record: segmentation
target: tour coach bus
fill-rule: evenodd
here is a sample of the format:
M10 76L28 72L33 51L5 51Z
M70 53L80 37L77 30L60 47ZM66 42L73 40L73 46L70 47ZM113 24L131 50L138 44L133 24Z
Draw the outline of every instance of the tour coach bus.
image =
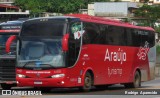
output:
M101 87L105 87L105 85L118 84L122 84L126 87L131 87L136 88L141 86L141 81L149 81L154 76L152 71L154 71L155 61L155 39L154 30L149 27L142 27L136 26L118 21L112 20L91 16L79 14L72 14L74 15L59 16L47 18L37 18L28 20L23 23L21 31L19 36L11 36L8 40L6 44L6 51L9 52L10 50L10 45L14 40L18 40L17 47L16 82L18 86L46 87L78 87L85 91L89 91L91 88L91 86Z
M5 45L8 38L12 35L17 35L19 34L22 23L22 21L15 20L17 21L10 21L3 23L0 24L0 82L2 89L10 89L11 87L16 85L16 76L15 72L16 73L15 69L16 57L15 58L16 54L16 43L14 42L11 47L11 51L8 53L6 53L5 49Z

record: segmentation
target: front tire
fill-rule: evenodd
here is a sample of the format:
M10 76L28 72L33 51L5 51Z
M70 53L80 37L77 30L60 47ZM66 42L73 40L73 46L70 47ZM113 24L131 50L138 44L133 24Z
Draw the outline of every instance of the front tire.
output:
M93 80L91 74L88 72L87 72L84 78L84 83L83 87L80 87L80 90L84 91L87 92L85 91L90 91L92 87Z

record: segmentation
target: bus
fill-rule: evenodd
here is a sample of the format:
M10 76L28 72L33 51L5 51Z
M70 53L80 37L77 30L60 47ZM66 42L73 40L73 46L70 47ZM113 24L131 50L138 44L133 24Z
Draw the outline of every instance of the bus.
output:
M59 16L43 18L36 18L28 20L23 23L21 31L19 36L11 36L8 40L6 44L6 51L10 53L10 46L13 41L17 39L17 52L16 77L17 85L21 87L27 86L36 87L61 87L69 87L77 87L84 91L88 91L94 86L98 88L102 88L114 84L121 84L125 86L125 87L136 88L140 87L142 81L148 81L154 78L155 56L156 56L155 49L155 32L153 28L147 27L143 27L132 25L128 23L124 23L120 21L113 20L92 16L80 14L70 14L72 15Z
M15 58L16 54L16 43L15 40L11 46L11 51L8 53L6 53L5 49L5 45L8 38L13 35L19 35L17 34L21 31L20 30L22 23L22 21L14 20L16 21L8 21L0 24L0 82L2 89L9 89L14 86L16 86L16 77L15 70L16 56Z

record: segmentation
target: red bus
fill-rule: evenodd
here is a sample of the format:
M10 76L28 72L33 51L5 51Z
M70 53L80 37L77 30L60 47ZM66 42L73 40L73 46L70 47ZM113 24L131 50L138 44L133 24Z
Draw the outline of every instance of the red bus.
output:
M8 39L6 46L6 51L9 52L10 50L10 45L14 39L18 39L17 59L16 70L16 75L17 85L20 86L45 87L78 87L85 91L89 91L92 86L100 87L104 87L108 85L115 84L122 84L126 87L131 87L136 88L141 86L141 81L148 81L154 78L155 56L155 38L154 29L147 27L143 27L135 26L130 24L112 20L96 17L86 15L76 14L72 14L74 15L59 16L47 18L37 18L28 20L24 22L19 36L13 36Z

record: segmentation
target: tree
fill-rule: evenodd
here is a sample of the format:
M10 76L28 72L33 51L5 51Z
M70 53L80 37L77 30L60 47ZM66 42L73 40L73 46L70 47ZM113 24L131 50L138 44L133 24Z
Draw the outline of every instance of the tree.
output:
M43 1L44 3L44 0L15 0L15 5L19 6L23 11L26 10L30 10L31 14L32 15L36 16L40 13L44 11L46 10L44 9L40 8L44 6L41 6L44 4L40 3Z
M31 15L37 15L42 12L48 12L63 13L78 13L79 9L86 9L89 3L96 2L102 2L111 1L109 0L15 0L15 5L19 6L22 10L26 10L26 9L31 11Z
M160 19L160 6L152 6L144 4L143 6L138 9L134 12L136 17L144 18L148 19L150 24L147 25L150 25L152 27L154 27L155 22L159 19Z

